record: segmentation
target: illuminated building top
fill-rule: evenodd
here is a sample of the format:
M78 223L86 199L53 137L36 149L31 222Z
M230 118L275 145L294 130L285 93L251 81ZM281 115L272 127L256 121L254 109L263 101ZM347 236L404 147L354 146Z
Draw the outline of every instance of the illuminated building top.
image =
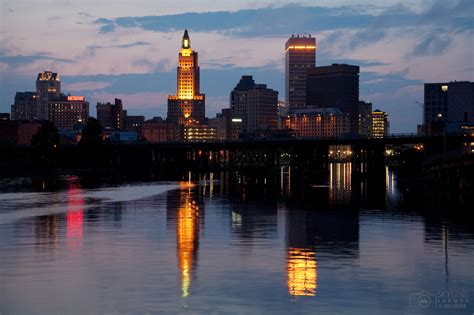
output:
M199 92L199 76L198 53L192 50L191 45L191 41L187 30L185 30L182 40L181 48L178 59L177 78L177 95L169 96L169 99L186 100L202 100L203 96Z
M37 80L38 81L60 81L60 77L58 73L54 73L50 71L43 71L42 73L38 73Z
M200 93L200 77L198 59L198 53L192 50L191 45L191 41L187 30L185 30L182 40L180 52L178 57L177 78L177 91L176 95L168 95L168 110L167 119L170 123L182 125L198 125L203 123L205 119L205 95Z

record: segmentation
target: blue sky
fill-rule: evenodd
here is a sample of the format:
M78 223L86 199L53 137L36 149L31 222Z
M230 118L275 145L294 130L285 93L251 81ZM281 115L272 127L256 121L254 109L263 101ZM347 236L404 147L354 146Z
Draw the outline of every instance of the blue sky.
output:
M284 43L291 33L310 33L317 38L317 65L346 62L361 65L360 98L374 103L374 107L388 111L392 132L414 132L421 119L421 108L413 102L423 100L423 83L457 80L474 80L474 0L436 1L432 0L406 1L273 1L257 0L201 1L141 0L135 1L89 0L79 1L57 0L45 1L3 0L0 4L0 112L8 112L16 91L34 90L35 73L45 70L51 70L62 74L62 92L86 96L91 104L91 114L95 116L95 102L100 101L111 101L116 97L123 98L124 106L133 114L143 114L149 118L157 115L166 116L166 96L175 93L177 56L184 27L189 29L193 47L199 54L201 69L201 89L207 96L206 112L210 117L228 105L229 93L243 74L253 75L257 81L279 91L279 98L284 100Z

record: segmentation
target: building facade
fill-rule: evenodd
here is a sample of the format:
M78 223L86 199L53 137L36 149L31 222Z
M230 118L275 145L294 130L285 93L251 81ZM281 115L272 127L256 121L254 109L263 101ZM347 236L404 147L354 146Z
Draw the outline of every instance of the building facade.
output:
M180 125L180 140L188 142L200 142L213 141L217 140L217 129L218 128L204 125L194 125L189 124L185 125Z
M230 140L231 138L231 110L228 108L224 108L226 109L222 109L221 113L217 113L215 118L210 118L208 121L208 125L211 127L215 127L216 129L217 135L217 139L220 140Z
M192 50L189 36L186 29L182 39L182 44L178 59L177 76L177 94L168 96L168 112L167 117L169 122L176 124L196 124L203 123L205 118L205 95L200 93L200 72L198 60L198 53Z
M359 120L358 110L359 102L359 66L343 64L331 64L333 65L313 68L308 70L306 99L307 106L322 108L329 108L334 107L339 109L343 112L349 114L351 119L351 125L350 132L355 135L359 132L359 128L358 124Z
M336 108L320 108L314 109L298 110L287 116L284 120L285 129L291 129L295 135L302 138L339 138L350 133L350 115Z
M278 92L268 88L265 84L256 84L251 76L242 76L240 81L231 93L230 99L232 122L241 122L241 129L243 134L251 134L261 130L274 130L278 128Z
M52 101L48 102L48 107L47 111L48 115L47 119L54 123L56 127L60 130L72 130L77 123L82 123L86 121L89 117L89 103L85 100L84 96L67 96L63 95L62 97Z
M58 73L54 73L50 71L43 71L42 73L38 73L36 83L36 91L37 113L37 118L40 120L44 120L48 119L49 102L53 100L57 100L61 98L61 84L60 77Z
M462 125L460 123L474 122L474 82L463 81L446 83L428 83L424 85L424 117L425 131L427 135L436 134L449 130L453 131L458 129L452 126Z
M172 123L156 119L146 121L140 131L142 138L147 141L152 142L161 142L180 141L180 130L178 125Z
M98 102L96 106L97 118L101 125L105 129L111 129L120 130L124 128L125 114L123 108L122 100L116 98L113 105L109 102L103 103Z
M292 35L287 41L285 45L285 103L288 107L290 111L306 108L306 82L307 70L316 67L316 39L310 35L308 36Z
M130 130L141 129L139 128L143 127L145 121L145 117L141 115L127 115L125 110L124 112L125 124L125 129Z
M388 119L388 114L378 109L376 109L376 110L372 112L372 137L375 138L385 138L388 133L389 124Z
M11 120L33 120L37 119L37 96L35 92L17 92L15 96L14 104L11 105Z
M370 138L372 134L372 103L364 102L366 101L359 101L358 116L359 123L358 130L359 137L366 138Z

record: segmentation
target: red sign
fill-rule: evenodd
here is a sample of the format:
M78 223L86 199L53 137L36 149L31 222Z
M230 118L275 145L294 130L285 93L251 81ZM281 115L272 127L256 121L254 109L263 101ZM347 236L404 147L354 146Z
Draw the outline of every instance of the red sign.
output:
M85 97L83 96L68 96L67 99L69 101L84 101L85 99Z

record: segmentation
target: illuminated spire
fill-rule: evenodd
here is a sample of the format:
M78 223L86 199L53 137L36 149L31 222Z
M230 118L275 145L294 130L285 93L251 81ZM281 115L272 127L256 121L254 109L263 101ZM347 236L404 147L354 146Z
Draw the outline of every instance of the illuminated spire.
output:
M182 48L187 49L189 49L191 45L190 44L190 40L187 29L185 29L185 30L182 41Z

